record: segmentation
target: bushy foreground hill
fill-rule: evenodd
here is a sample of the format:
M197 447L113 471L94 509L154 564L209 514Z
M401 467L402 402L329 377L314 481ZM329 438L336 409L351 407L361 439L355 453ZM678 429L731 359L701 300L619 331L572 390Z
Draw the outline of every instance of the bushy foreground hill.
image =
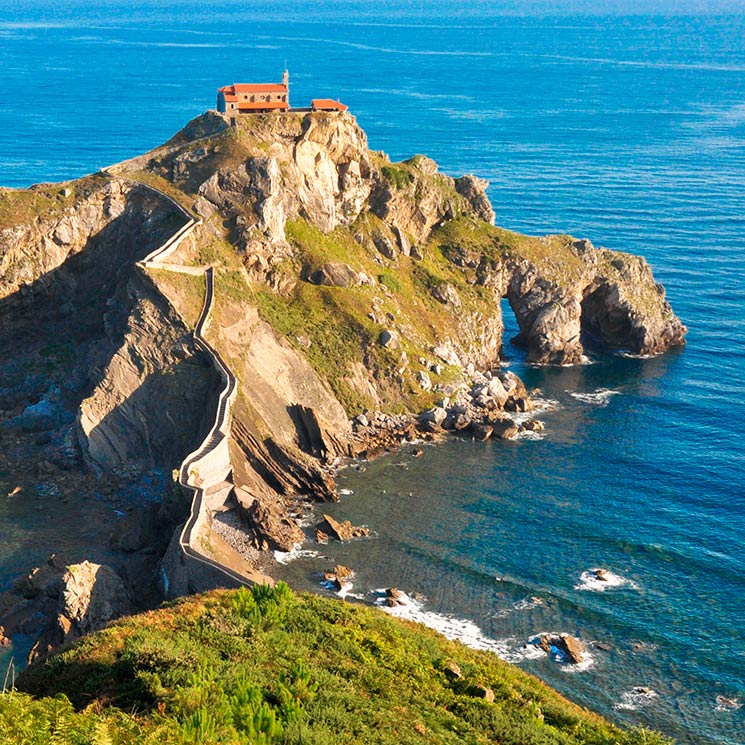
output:
M288 743L326 745L357 743L499 743L506 745L562 743L664 744L662 737L643 730L623 731L561 697L538 680L488 653L471 650L419 625L403 622L373 609L311 595L295 595L280 583L275 589L256 585L252 590L220 591L184 599L155 612L122 620L25 671L18 682L20 690L0 696L0 740L4 743Z

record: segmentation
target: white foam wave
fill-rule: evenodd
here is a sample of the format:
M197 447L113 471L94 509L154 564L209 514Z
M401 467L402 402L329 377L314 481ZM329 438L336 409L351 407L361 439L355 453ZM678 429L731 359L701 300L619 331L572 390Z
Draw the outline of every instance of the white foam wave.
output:
M735 698L718 695L716 698L716 704L713 709L718 712L731 711L735 711L739 709L743 706L739 699Z
M568 673L575 673L584 672L594 666L595 660L593 656L586 651L585 651L581 662L577 663L572 663L567 660L556 660L561 663L561 670Z
M300 558L317 558L322 556L317 550L309 549L302 549L300 544L296 544L289 553L276 550L273 552L275 560L280 564L285 565Z
M546 652L539 646L535 644L531 643L526 643L521 649L525 659L530 660L534 660L541 659L547 656Z
M659 697L656 691L646 687L639 686L623 693L620 701L613 705L613 708L617 710L625 710L634 711L644 707L655 701Z
M632 589L638 589L638 585L629 579L609 571L601 568L594 568L581 573L579 583L574 586L574 589L584 591L601 592L622 587L628 587Z
M615 354L620 357L631 359L651 359L660 355L656 354L636 354L626 351L620 351Z
M561 406L558 400L539 397L531 397L534 407L534 412L552 411L557 409Z
M550 366L562 368L572 368L582 366L594 365L597 361L585 355L581 355L579 362L559 363L561 364L554 363ZM532 367L539 368L546 366L543 363L533 362L528 364Z
M521 426L526 422L535 419L537 415L545 412L552 411L560 407L559 401L552 399L545 399L538 397L534 398L530 397L534 407L528 412L504 412L516 425ZM528 430L519 432L514 439L540 440L545 438L545 433L535 431Z
M344 488L343 488L338 490L338 494L345 496L353 495L354 491L352 489Z
M507 662L516 663L526 659L526 650L520 648L519 640L512 638L497 640L489 637L472 621L425 610L421 600L415 599L402 592L400 594L400 600L403 604L390 607L385 604L385 590L376 590L376 605L392 616L418 622L443 634L446 638L460 642L473 649L491 651Z
M316 523L318 519L316 515L311 511L306 511L292 516L301 528L309 527Z
M604 388L600 388L593 392L585 393L571 391L567 391L574 398L585 403L601 406L607 406L612 396L620 394L620 391Z
M424 609L424 599L416 599L400 591L399 599L403 604L391 607L386 604L386 594L384 589L374 590L376 596L375 603L383 610L393 616L421 623L437 631L449 639L458 641L473 649L493 652L502 659L513 664L545 657L546 653L538 644L540 634L532 638L528 642L514 637L496 639L486 636L481 629L472 621ZM595 661L591 654L585 653L583 661L577 664L571 663L562 652L553 658L566 672L582 672L593 666ZM540 599L532 598L517 602L514 606L530 607L543 603ZM558 636L552 632L550 636Z
M539 607L544 605L544 602L542 598L533 596L518 601L513 605L514 609L519 611Z
M552 645L548 654L540 645L540 641L542 637L556 638L561 636L563 632L547 631L536 633L530 640L525 648L532 649L531 657L526 656L526 659L538 659L542 657L549 656L551 660L559 664L560 668L565 672L573 673L586 671L595 665L595 658L584 649L581 662L576 663L572 662L564 650L558 648Z
M342 599L346 598L348 595L360 599L363 597L359 594L351 594L351 590L353 589L353 583L346 581L342 581L340 589L337 590L334 580L323 580L320 584L324 589L328 590L335 591L336 595Z
M515 612L536 608L544 605L544 601L538 597L526 597L514 603L509 607L495 611L492 615L495 618L504 618Z

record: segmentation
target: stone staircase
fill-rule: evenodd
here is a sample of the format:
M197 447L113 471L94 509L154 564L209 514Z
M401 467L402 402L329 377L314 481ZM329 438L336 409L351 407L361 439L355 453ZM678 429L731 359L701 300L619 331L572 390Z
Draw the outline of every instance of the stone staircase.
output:
M207 534L209 527L209 502L214 505L218 494L226 495L233 488L232 475L228 446L231 407L237 394L237 380L218 352L204 337L214 303L214 268L210 266L201 268L184 266L166 261L202 221L188 211L173 198L151 185L136 180L138 186L152 190L172 204L187 219L183 226L138 264L144 269L159 269L205 277L206 289L204 304L193 334L194 339L209 357L223 379L223 387L220 391L215 419L210 430L200 445L184 459L179 470L179 483L193 494L190 514L179 536L180 560L182 565L192 562L195 566L187 569L190 589L196 589L192 576L198 573L203 579L201 585L241 586L254 584L260 577L251 578L215 560L204 552L201 537ZM164 585L168 588L172 583L164 576ZM122 177L107 169L108 173L118 178Z

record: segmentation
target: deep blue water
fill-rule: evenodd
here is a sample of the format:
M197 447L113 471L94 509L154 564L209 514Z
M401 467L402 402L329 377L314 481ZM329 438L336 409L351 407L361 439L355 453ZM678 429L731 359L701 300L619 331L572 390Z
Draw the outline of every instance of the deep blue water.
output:
M295 106L322 95L347 102L375 147L398 159L423 151L454 175L470 171L491 180L489 192L500 225L532 234L565 231L611 248L645 254L689 331L686 349L651 360L598 355L590 365L565 370L525 367L517 350L509 348L514 368L553 405L540 415L547 425L544 439L503 443L448 442L414 459L404 453L343 473L341 486L354 491L330 510L371 527L377 537L294 561L285 572L299 586L318 587L316 572L338 559L358 570L354 593L392 585L421 596L416 608L428 621L492 646L580 702L619 721L649 723L687 742L745 743L745 709L717 711L717 695L745 701L745 445L745 17L504 18L474 2L459 2L457 12L420 3L268 6L213 5L209 15L184 0L166 11L153 2L94 10L77 5L0 7L0 184L11 186L76 177L161 143L191 118L214 104L215 89L229 82L278 78L287 62ZM609 643L610 651L593 648L590 668L576 673L546 658L526 659L521 647L532 635L549 629ZM604 593L580 588L583 571L604 566L625 583ZM637 685L652 687L657 696L631 703L623 695Z

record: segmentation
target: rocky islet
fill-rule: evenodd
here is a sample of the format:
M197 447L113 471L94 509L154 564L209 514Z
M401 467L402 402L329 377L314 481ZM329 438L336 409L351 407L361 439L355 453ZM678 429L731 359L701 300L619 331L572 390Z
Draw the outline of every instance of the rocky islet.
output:
M506 438L542 428L538 419L516 422L513 414L532 410L530 396L517 376L500 368L503 329L500 300L508 298L531 362L575 365L583 360L585 335L636 354L654 354L683 343L684 332L644 259L603 249L569 236L525 237L496 228L483 181L468 175L457 180L439 173L435 163L422 155L396 165L367 146L366 136L349 114L294 114L246 117L234 128L214 112L193 121L164 147L75 183L0 193L0 330L6 343L24 341L19 357L3 360L3 433L36 437L27 454L73 473L92 471L104 482L127 470L127 480L138 484L152 468L174 469L210 426L217 400L218 375L191 333L202 292L198 278L139 268L137 263L184 223L173 197L200 221L169 261L185 267L216 267L216 322L209 330L210 340L230 365L240 385L228 439L232 469L224 503L211 506L210 521L222 510L234 510L244 524L253 549L288 551L305 536L291 512L299 496L318 501L335 499L332 464L341 456L369 457L406 441L435 438L449 432L482 440ZM139 562L141 576L165 596L177 590L166 581L174 555L136 526L115 540L120 574ZM327 519L315 534L322 540L355 538L353 526L332 526ZM52 341L64 342L51 371L37 362ZM336 337L344 340L346 357L327 362ZM159 536L176 526L178 509L162 518ZM314 321L305 328L292 327L299 310ZM217 530L210 532L220 555L229 556ZM132 601L109 603L115 616Z

